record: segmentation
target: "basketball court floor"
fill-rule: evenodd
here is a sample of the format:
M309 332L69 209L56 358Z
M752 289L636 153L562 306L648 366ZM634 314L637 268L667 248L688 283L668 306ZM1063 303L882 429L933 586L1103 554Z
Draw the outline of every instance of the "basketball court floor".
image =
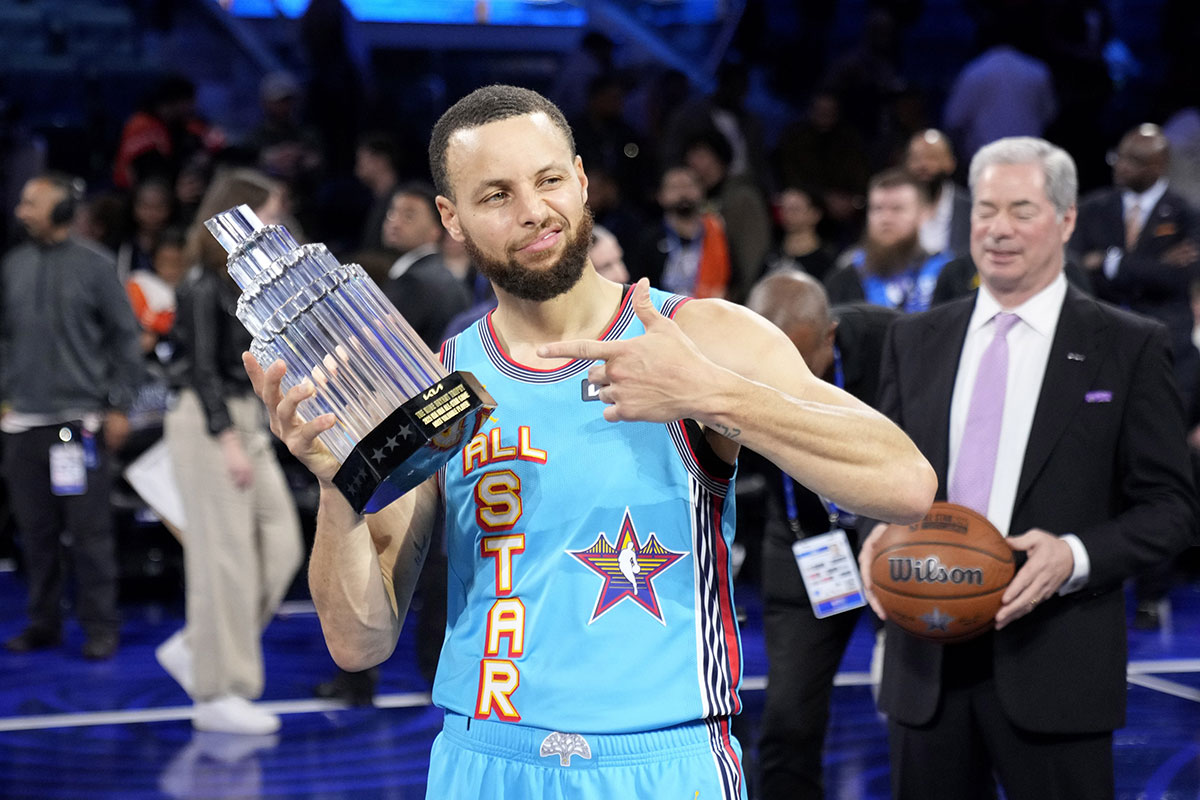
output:
M153 649L182 624L182 603L175 600L126 601L122 649L112 661L92 664L78 655L83 633L72 625L63 648L21 656L0 651L0 797L42 800L65 798L346 798L423 799L429 746L441 723L417 670L411 634L405 634L395 655L384 666L375 708L353 709L311 697L312 687L333 672L311 606L302 600L287 603L266 633L266 707L282 715L282 731L266 738L193 732L187 696L155 663ZM1200 796L1200 583L1176 589L1170 621L1159 633L1131 631L1128 726L1116 733L1117 795L1125 800L1193 800ZM838 676L826 761L830 800L869 800L889 795L884 724L873 709L867 675L872 636L860 626ZM739 732L751 760L764 696L765 661L758 604L752 590L744 589L738 599L750 615L744 630L746 672ZM0 571L0 637L7 638L22 628L24 589L16 573ZM591 686L580 702L604 702L603 692Z

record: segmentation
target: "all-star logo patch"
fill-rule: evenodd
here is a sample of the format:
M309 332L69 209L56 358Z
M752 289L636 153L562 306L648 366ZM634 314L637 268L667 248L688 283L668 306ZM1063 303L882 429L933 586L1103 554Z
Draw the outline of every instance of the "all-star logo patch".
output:
M583 551L566 551L604 579L589 624L595 621L622 601L627 599L642 607L661 623L666 625L652 581L688 553L668 550L659 543L652 531L644 545L640 542L630 511L626 508L616 542L611 544L602 530L595 542Z

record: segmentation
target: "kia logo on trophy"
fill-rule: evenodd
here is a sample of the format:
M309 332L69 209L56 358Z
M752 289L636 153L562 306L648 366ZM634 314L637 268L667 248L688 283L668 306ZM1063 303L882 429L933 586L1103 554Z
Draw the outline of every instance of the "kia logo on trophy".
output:
M254 339L250 352L263 367L281 358L286 364L284 392L308 379L317 391L300 405L300 413L308 419L333 412L338 424L321 435L321 440L343 464L333 480L358 512L376 512L439 470L479 429L495 407L495 402L469 372L448 372L359 264L341 265L323 244L299 245L283 225L264 225L247 205L225 211L204 223L229 254L228 271L242 291L235 312Z

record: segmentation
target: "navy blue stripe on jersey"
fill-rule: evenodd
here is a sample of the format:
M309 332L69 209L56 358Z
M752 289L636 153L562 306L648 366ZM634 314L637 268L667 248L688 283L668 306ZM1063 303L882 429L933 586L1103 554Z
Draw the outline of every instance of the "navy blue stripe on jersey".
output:
M449 371L454 371L454 365L457 346L457 337L453 337L443 343L439 353L443 366Z
M554 383L571 378L587 371L595 362L590 360L577 359L553 370L541 370L528 367L511 360L500 345L491 324L490 312L480 323L480 337L485 352L489 360L499 372L510 379L527 383L542 384ZM599 341L614 341L620 339L636 318L631 301L631 294L626 293L617 316L607 330L599 337Z
M693 298L680 295L672 295L664 301L661 309L661 313L668 318L673 318L678 309Z
M728 718L705 720L707 730L715 764L720 781L721 800L738 800L742 797L741 786L743 778L739 759L730 739Z
M703 485L707 491L718 497L723 498L727 493L729 482L729 477L725 477L714 475L702 466L696 453L693 449L693 439L689 437L686 424L682 421L676 421L667 425L672 440L689 474ZM707 442L703 440L703 433L697 424L695 428L703 447L708 447ZM733 469L732 465L728 465L731 473Z
M700 481L693 478L689 481L692 513L694 564L696 588L697 626L701 697L704 717L725 716L738 712L740 705L736 692L740 669L740 650L737 640L735 614L728 585L729 577L728 555L721 529L720 509L724 499L715 495Z

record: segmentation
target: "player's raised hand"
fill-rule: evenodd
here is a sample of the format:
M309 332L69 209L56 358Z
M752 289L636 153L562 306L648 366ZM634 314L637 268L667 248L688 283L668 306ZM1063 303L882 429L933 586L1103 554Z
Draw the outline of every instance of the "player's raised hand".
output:
M283 360L276 360L264 371L254 357L247 351L243 355L243 363L255 392L267 408L272 433L287 445L289 451L309 469L318 480L329 484L341 465L325 445L317 438L319 434L335 426L337 418L332 414L325 414L306 422L297 410L299 404L314 393L315 389L310 381L304 381L286 393L282 391L281 382L287 368Z
M601 361L589 370L589 380L599 388L599 398L609 405L603 415L610 421L670 422L678 419L697 416L699 405L716 384L715 376L723 371L705 357L675 322L661 314L652 304L648 280L642 279L635 286L632 299L635 313L645 328L645 334L631 339L611 342L588 340L571 340L544 345L538 348L538 355L544 358L572 358Z

